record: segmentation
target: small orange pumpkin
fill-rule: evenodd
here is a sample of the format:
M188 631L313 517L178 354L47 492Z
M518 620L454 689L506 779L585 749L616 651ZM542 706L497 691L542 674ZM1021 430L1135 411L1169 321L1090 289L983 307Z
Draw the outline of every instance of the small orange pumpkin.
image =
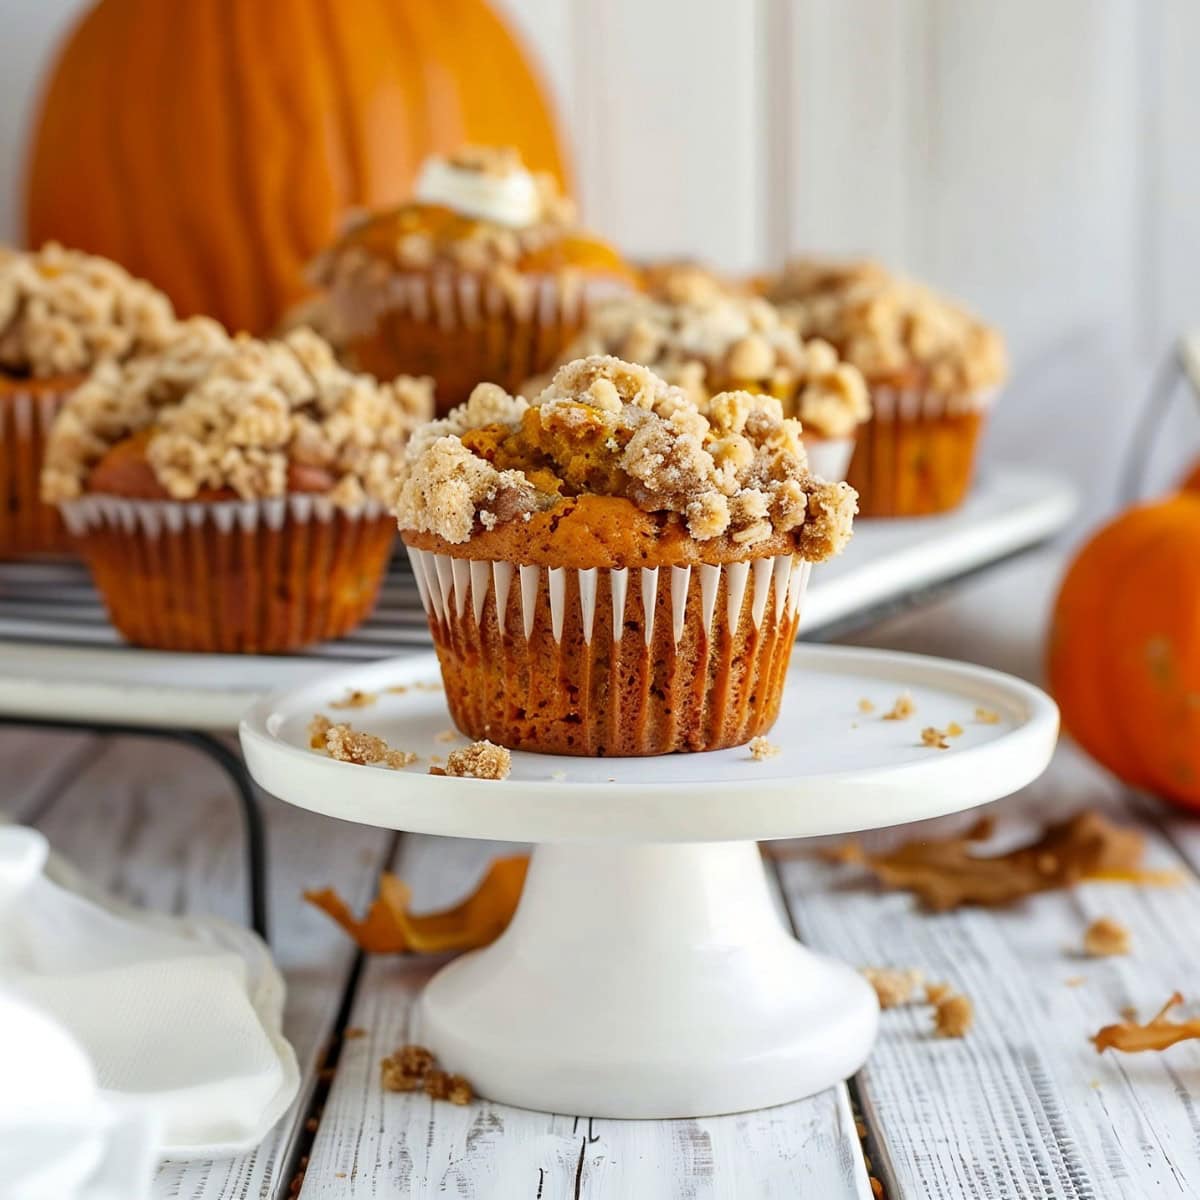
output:
M1048 652L1048 677L1066 729L1085 750L1124 781L1187 807L1200 809L1200 493L1183 492L1168 499L1131 509L1093 535L1069 568L1055 605Z
M62 48L49 80L35 132L26 195L27 238L36 246L49 238L114 259L168 292L181 314L209 313L233 328L265 331L306 291L301 269L331 239L348 209L401 202L424 156L468 142L517 145L529 165L563 176L563 160L548 103L518 44L484 0L190 0L186 3L101 0L84 17Z
M1200 492L1200 462L1195 462L1179 484L1180 490L1192 492Z

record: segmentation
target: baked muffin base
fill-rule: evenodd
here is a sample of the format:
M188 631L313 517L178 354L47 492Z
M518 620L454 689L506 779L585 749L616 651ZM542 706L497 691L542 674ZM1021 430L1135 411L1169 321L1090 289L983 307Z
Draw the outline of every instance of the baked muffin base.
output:
M718 749L742 744L770 728L777 715L810 565L789 554L715 566L620 570L548 568L452 557L408 547L438 653L450 712L460 731L512 748L564 755L635 756Z
M47 437L58 411L79 381L75 378L42 380L10 378L0 374L0 559L42 554L62 554L72 551L72 541L55 507L42 502L40 496L40 477Z
M431 376L435 382L435 401L439 417L467 399L477 383L488 380L515 394L526 380L549 368L585 324L590 308L598 301L625 289L609 280L573 281L568 287L556 276L527 277L528 291L514 292L473 273L442 271L432 274L410 272L396 275L370 296L335 296L339 321L346 333L345 350L354 367L386 380L402 374Z
M75 533L115 627L132 643L165 650L237 653L275 653L342 636L357 626L373 609L395 536L395 521L377 504L354 514L337 509L323 498L300 494L275 500L196 502L132 500L110 496L92 496L62 506L64 517Z
M949 397L927 392L872 388L873 416L860 427L846 479L859 493L859 515L869 517L898 517L927 515L954 509L964 500L973 478L977 447L987 415L988 396Z

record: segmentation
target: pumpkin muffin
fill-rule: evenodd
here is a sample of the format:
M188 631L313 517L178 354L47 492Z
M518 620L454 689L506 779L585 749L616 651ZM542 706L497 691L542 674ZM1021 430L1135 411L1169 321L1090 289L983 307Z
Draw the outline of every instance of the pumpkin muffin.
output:
M611 354L646 366L671 383L683 388L698 404L723 391L742 390L773 395L781 401L785 416L799 418L813 472L826 479L844 480L858 428L871 415L866 385L858 369L841 361L833 346L819 338L805 341L766 299L735 294L708 269L679 263L670 270L661 270L653 283L657 294L616 298L598 307L581 333L564 352L564 360L595 354ZM546 380L533 380L525 390L536 391Z
M313 266L313 280L327 290L340 342L351 365L387 379L402 371L433 377L439 410L444 413L466 399L476 384L487 379L509 389L552 364L599 298L632 288L637 279L612 247L576 226L571 204L559 195L551 176L528 172L514 149L465 148L447 157L431 157L422 168L411 203L358 220Z
M644 367L595 355L566 365L532 403L487 383L477 387L466 404L416 433L406 452L396 512L432 628L452 718L466 735L521 749L572 755L644 755L741 745L770 728L777 713L810 565L838 553L849 537L856 499L850 487L811 476L797 420L785 418L778 398L741 391L716 394L702 407Z
M909 516L951 510L964 499L972 477L978 441L993 395L1007 373L1002 337L947 299L918 284L894 276L875 263L802 259L791 262L766 290L801 336L825 339L862 372L870 387L873 415L860 434L847 477L860 493L861 513L873 516Z
M374 604L394 539L395 478L410 431L433 413L430 382L404 377L386 385L340 368L327 344L307 329L273 342L230 336L213 321L197 317L181 323L160 351L122 364L104 363L69 397L51 428L42 480L43 497L57 505L78 540L118 631L137 644L173 650L276 653L344 634L361 622Z
M0 558L67 551L71 542L55 508L40 501L38 482L48 430L66 397L94 365L105 360L121 361L161 345L175 323L172 307L164 295L110 261L48 243L36 252L21 252L0 245Z

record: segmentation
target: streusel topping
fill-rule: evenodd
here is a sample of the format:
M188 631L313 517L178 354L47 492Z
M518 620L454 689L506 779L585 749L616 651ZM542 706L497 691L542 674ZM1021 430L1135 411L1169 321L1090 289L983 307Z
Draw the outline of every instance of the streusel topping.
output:
M592 356L566 364L532 403L487 383L476 388L467 403L418 432L405 455L397 513L401 529L436 534L452 544L463 544L473 533L550 509L565 498L591 494L626 498L644 512L678 514L692 537L702 542L725 535L748 548L774 534L800 530L799 552L815 561L838 552L848 538L857 496L848 485L817 480L809 472L798 420L785 418L778 398L741 391L717 394L701 407L691 395L640 366L609 356Z
M55 422L48 442L42 484L44 499L53 502L72 499L87 491L89 473L111 447L144 430L150 430L145 455L161 486L175 499L188 500L209 489L233 489L243 500L276 497L286 493L290 466L314 468L334 480L327 496L341 508L356 509L368 499L390 504L395 498L395 477L411 430L432 412L432 383L404 376L387 385L346 370L337 363L328 344L307 329L295 330L279 341L260 341L243 334L231 337L213 321L195 317L178 325L175 335L159 352L122 363L103 362L69 399Z
M121 360L159 347L170 334L175 321L172 305L164 294L107 259L65 249L50 241L37 251L23 252L0 246L0 372L43 378L81 374L105 359Z
M798 417L807 430L826 437L847 437L871 414L867 387L858 369L842 361L829 343L818 339L805 342L770 303L758 297L741 297L720 289L708 272L692 270L668 276L666 286L674 291L675 300L638 296L615 298L596 309L583 332L563 355L565 360L591 354L612 354L647 366L670 382L684 389L703 407L714 393L743 388L776 396L783 402L786 415Z
M919 368L931 390L949 393L974 392L1000 384L1007 371L1003 338L951 301L914 282L894 276L873 262L836 262L802 259L789 263L767 292L802 337L826 338L871 381L886 380Z
M520 271L535 262L551 270L567 270L566 265L557 263L555 249L570 241L588 242L588 236L575 230L574 206L560 192L552 175L527 171L514 149L468 147L447 158L433 158L426 163L415 200L392 210L364 215L344 231L336 243L312 264L310 274L314 282L332 292L348 289L376 288L398 271L422 271L441 266L479 273L505 288L520 289ZM620 266L617 255L596 242L601 258Z

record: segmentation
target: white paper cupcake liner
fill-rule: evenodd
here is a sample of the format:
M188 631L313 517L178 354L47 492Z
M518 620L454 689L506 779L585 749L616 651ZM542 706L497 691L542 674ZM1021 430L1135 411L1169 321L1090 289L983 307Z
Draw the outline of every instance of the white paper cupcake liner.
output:
M77 537L100 527L118 528L130 533L138 531L153 539L164 533L178 533L211 521L219 532L226 533L236 529L251 533L261 524L271 530L280 530L287 519L299 522L315 521L327 523L340 513L349 518L374 519L384 514L385 506L371 499L355 510L341 509L321 494L298 494L253 501L186 502L166 500L142 500L106 495L91 495L60 503L59 509L70 532Z
M855 437L828 438L805 435L804 443L808 459L809 470L818 478L834 482L840 482L845 480L856 441Z
M610 628L615 639L624 634L631 568L546 568L505 562L457 558L408 546L408 552L424 608L429 619L445 623L452 615L461 621L469 609L476 625L481 627L488 594L492 591L501 636L513 634L508 608L515 604L518 616L515 626L528 641L533 632L539 604L547 605L554 642L561 643L569 593L578 597L580 625L585 643L590 645L597 631L598 575L607 574L612 607ZM769 600L773 600L775 621L790 620L797 614L813 565L791 554L726 564L634 569L640 572L640 591L645 645L653 643L659 588L669 588L672 608L672 642L678 645L687 621L692 572L699 574L700 621L707 637L712 637L719 593L725 594L724 618L728 629L736 628L747 604L754 629L760 630ZM577 588L567 588L567 575L575 575Z
M879 421L913 421L923 419L937 419L947 416L983 412L989 410L999 389L991 388L968 393L951 394L918 389L899 389L883 386L872 386L870 392L872 407L872 419Z
M62 551L69 548L69 542L53 506L42 504L40 497L40 476L44 449L52 426L70 389L52 391L43 388L5 391L0 418L0 553L20 554L43 551Z

